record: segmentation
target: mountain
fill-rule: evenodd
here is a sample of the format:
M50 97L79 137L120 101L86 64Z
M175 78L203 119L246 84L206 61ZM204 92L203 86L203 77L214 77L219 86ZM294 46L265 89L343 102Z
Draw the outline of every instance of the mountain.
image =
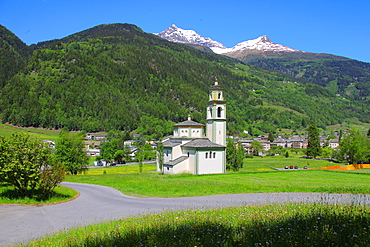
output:
M222 44L207 37L203 37L194 31L192 30L186 30L179 28L174 24L170 26L170 27L163 31L159 33L155 33L155 35L173 42L189 44L198 45L208 47L212 49L213 50L214 48L219 49L226 49L226 47Z
M300 52L300 51L278 44L273 43L266 35L264 35L252 40L248 40L240 43L231 48L225 47L222 43L215 41L208 37L203 37L199 34L192 30L185 30L180 28L173 24L167 29L159 33L155 33L155 35L173 42L182 43L205 46L210 48L214 52L218 54L225 54L229 56L236 57L240 56L241 54L258 53L271 52L275 53L288 52Z
M311 118L321 127L341 123L347 119L358 119L363 122L370 122L370 104L337 96L325 87L312 84L296 83L288 77L276 72L270 72L246 64L237 59L195 49L187 45L171 42L152 34L146 33L137 26L128 24L111 24L97 26L61 39L38 43L31 47L34 51L23 67L7 80L5 86L0 89L0 116L2 121L21 126L31 126L49 128L66 128L70 130L105 131L113 129L134 131L150 136L160 137L171 133L173 122L185 121L189 113L195 121L204 122L209 87L214 84L215 76L225 90L228 109L228 131L237 135L245 130L254 135L272 132L285 128L295 130L304 129Z
M24 43L15 35L4 26L0 25L0 89L5 85L6 81L16 74L17 72L25 66L28 60L32 53L32 49L30 48Z
M343 57L327 54L320 54L301 51L293 49L289 47L274 43L265 35L255 39L242 42L231 48L227 48L217 41L198 43L211 49L215 53L229 56L258 67L264 69L281 73L290 78L290 80L305 83L310 83L322 86L328 89L331 93L340 95L353 100L358 100L366 102L370 102L370 63L366 63ZM168 29L162 32L159 36L174 42L188 43L195 44L194 39L186 38L185 34L190 34L200 40L204 37L191 30L184 30L173 25ZM222 45L211 45L215 42ZM169 35L170 33L175 35Z

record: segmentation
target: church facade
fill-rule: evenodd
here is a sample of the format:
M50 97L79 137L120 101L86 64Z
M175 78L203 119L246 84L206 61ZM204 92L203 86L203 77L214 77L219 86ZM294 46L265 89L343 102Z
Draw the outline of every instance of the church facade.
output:
M217 82L210 88L209 99L207 106L207 113L206 126L191 120L189 115L188 120L174 125L174 131L172 136L163 141L164 151L164 163L162 168L162 172L166 174L191 173L192 174L217 174L226 172L226 102L224 99L224 90ZM157 171L161 171L158 160L157 162Z

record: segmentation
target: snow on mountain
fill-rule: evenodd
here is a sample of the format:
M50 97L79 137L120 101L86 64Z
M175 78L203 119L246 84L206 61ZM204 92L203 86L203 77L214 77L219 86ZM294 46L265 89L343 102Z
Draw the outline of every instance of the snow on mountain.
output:
M297 52L300 50L296 50L289 47L278 44L273 43L266 35L264 35L252 40L248 40L240 43L231 48L227 48L226 50L218 49L213 49L211 48L214 52L219 54L228 53L240 52L244 50L256 50L266 52Z
M163 31L159 33L154 34L170 41L181 43L188 43L195 44L203 46L206 46L210 48L215 48L226 49L226 47L221 43L213 40L208 37L203 37L197 33L193 30L186 30L179 28L174 24L170 26L170 27Z
M173 42L184 43L188 43L200 45L209 47L214 52L218 54L233 53L238 52L242 52L246 50L255 50L263 52L299 52L299 51L283 45L273 43L266 35L264 35L252 40L248 40L240 43L231 48L225 47L222 43L215 41L208 37L203 37L197 33L193 30L186 30L179 28L173 24L167 29L159 33L154 33L158 36Z

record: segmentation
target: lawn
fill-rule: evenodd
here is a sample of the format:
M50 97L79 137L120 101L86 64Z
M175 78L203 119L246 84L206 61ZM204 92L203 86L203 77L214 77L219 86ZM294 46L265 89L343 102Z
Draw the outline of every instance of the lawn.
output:
M178 175L162 175L158 173L149 171L155 171L155 165L144 165L143 169L150 172L138 173L139 169L137 165L129 165L116 167L100 168L90 169L86 175L67 176L65 181L97 184L115 188L125 194L130 195L146 197L178 197L199 196L221 194L252 193L285 192L304 192L370 194L370 177L369 173L355 173L321 170L290 170L278 171L268 168L271 166L283 168L286 165L295 164L301 167L309 162L311 167L317 167L331 165L330 162L319 160L309 160L297 158L268 157L262 158L246 159L244 167L240 172L231 172L227 174L203 175L180 174Z

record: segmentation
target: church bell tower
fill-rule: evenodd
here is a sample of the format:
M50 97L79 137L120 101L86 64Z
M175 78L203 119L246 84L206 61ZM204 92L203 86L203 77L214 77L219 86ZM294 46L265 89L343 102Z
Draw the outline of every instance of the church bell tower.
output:
M224 91L222 87L218 85L218 81L216 80L214 85L210 88L208 105L207 108L207 137L213 142L222 145L226 146L226 102L224 99Z

